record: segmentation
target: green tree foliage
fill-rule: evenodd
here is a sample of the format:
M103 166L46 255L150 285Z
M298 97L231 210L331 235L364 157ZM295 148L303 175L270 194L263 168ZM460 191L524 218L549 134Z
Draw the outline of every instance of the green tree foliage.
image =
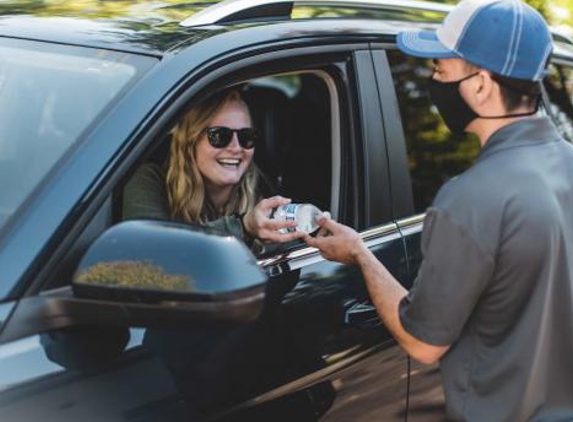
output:
M523 0L541 13L552 27L556 29L560 33L568 37L573 38L573 0ZM450 4L456 4L460 2L457 0L435 0L433 1Z
M444 123L437 110L432 104L427 91L427 81L432 76L432 61L406 56L396 51L390 51L388 54L401 113L408 154L409 165L411 174L416 210L422 213L429 205L443 183L468 168L478 155L480 148L479 140L474 136L467 135L462 137L452 134Z
M143 16L162 21L171 19L179 21L215 2L206 0L196 0L192 2L177 0L146 1L138 0L120 0L112 1L90 0L8 0L0 2L0 13L7 14L23 13L36 16L52 16L56 17L75 16L94 18L110 18L124 16Z
M111 261L113 262L99 263L88 268L80 272L75 280L80 283L87 284L104 285L118 287L133 287L151 290L186 291L192 290L194 284L187 275L174 275L166 274L162 267L136 261Z

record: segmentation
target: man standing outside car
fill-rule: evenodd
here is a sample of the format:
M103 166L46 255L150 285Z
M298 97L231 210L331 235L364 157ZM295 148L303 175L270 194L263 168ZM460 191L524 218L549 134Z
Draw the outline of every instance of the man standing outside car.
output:
M318 248L327 259L358 265L363 274L372 300L384 324L408 353L423 363L440 362L449 417L455 420L482 421L551 421L573 420L573 147L561 138L548 117L536 115L540 96L540 85L552 47L551 36L544 20L535 10L518 0L464 0L457 5L437 31L398 34L398 47L407 54L435 60L436 68L429 85L431 97L451 131L476 133L483 149L472 167L443 186L427 211L422 238L423 261L411 291L407 292L366 247L354 230L325 218L320 218L321 231L316 238L306 237L308 244Z

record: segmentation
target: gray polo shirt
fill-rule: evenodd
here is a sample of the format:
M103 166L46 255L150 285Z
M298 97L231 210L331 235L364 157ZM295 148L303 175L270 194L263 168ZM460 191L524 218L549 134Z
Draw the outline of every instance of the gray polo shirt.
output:
M502 128L491 137L472 167L443 186L427 213L422 238L423 261L413 288L400 304L401 321L406 330L418 339L433 345L453 345L440 361L449 416L456 420L483 421L573 421L573 146L562 139L548 118L538 117L522 120Z

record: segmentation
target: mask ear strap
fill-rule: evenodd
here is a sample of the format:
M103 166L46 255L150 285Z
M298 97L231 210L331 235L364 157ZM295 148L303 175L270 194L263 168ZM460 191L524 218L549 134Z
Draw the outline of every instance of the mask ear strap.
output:
M535 107L534 107L533 111L521 113L511 114L496 116L478 116L479 118L486 119L499 119L506 118L523 117L535 115L538 112L542 97L539 95L537 98Z
M542 103L548 115L552 121L556 126L559 126L557 122L556 116L551 107L551 104L549 96L545 86L543 83L542 79L539 83L541 94L541 96L537 103Z

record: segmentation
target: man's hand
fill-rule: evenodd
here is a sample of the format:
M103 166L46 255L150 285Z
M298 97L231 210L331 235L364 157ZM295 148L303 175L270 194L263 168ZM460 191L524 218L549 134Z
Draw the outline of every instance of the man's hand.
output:
M307 235L303 238L309 246L317 248L326 259L343 263L347 265L356 265L360 256L368 251L361 239L358 233L351 228L323 216L316 219L321 228L315 238Z
M304 239L309 246L316 247L326 259L343 263L349 265L358 265L364 277L372 301L381 319L385 325L405 350L415 359L423 363L429 364L437 362L448 350L450 346L434 346L417 339L407 332L402 325L399 315L399 304L407 293L406 289L397 281L377 258L370 252L357 233L353 229L321 216L317 221L321 227L316 239L307 235Z

